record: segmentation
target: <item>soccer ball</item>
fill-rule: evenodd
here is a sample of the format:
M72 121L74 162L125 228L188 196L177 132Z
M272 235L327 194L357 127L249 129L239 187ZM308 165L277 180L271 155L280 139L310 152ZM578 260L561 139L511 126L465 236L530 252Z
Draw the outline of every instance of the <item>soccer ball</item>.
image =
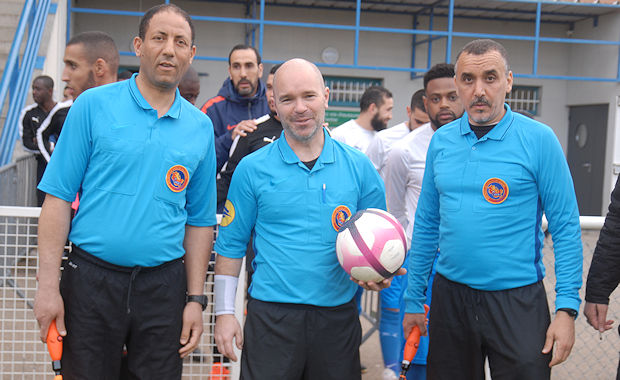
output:
M397 219L386 211L371 208L359 211L342 225L338 233L336 241L336 251L339 262L343 269L355 279L366 282L370 281L377 282L390 277L403 265L407 250L407 246L404 229Z

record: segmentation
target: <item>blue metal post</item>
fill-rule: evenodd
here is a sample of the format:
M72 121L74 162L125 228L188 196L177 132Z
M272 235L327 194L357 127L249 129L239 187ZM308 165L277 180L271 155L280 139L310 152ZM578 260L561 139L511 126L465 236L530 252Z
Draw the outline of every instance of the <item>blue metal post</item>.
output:
M430 38L428 39L427 54L427 63L425 67L430 68L432 64L432 39ZM432 8L430 12L429 19L429 23L428 30L433 30L434 26L434 8ZM448 62L447 59L446 62Z
M413 34L412 39L412 43L411 64L411 68L415 68L416 63L415 61L416 57L417 39L417 35ZM418 16L416 13L413 17L413 29L416 30L418 25ZM412 72L410 74L410 78L413 79L415 78L415 74L416 73Z
M361 0L357 0L356 3L356 16L355 35L354 56L354 65L358 66L359 44L360 25L361 11Z
M263 54L264 31L264 24L265 0L260 0L260 4L259 35L259 46L258 50L262 57Z
M533 66L532 71L533 75L537 75L538 59L539 55L540 37L541 10L542 5L540 0L538 0L537 4L536 15L535 32L535 36L533 58Z
M451 60L452 41L453 35L453 30L454 8L454 0L450 0L449 5L448 28L447 34L446 51L446 62L450 62Z
M73 0L67 0L67 14L66 33L66 42L70 40L71 32L71 17L73 10L72 11L71 1Z

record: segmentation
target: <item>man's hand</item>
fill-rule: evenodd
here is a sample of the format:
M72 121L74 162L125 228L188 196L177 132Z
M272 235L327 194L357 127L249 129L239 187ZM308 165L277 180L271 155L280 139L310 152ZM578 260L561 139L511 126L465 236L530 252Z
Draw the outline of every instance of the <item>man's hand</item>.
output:
M197 348L201 334L202 336L203 330L202 309L200 304L196 302L190 302L185 305L183 316L183 323L180 341L182 346L179 350L180 357L184 358Z
M385 279L378 283L373 281L365 282L357 280L350 276L350 280L367 290L378 291L387 288L391 285L392 277ZM405 275L407 272L405 268L400 268L393 276Z
M254 132L257 128L257 124L255 120L243 120L236 125L232 131L231 136L232 140L234 140L235 139L237 135L243 137L247 136L248 133L250 133Z
M554 346L552 361L548 364L550 368L565 361L568 357L572 349L575 339L575 325L574 318L564 311L558 311L554 319L547 330L545 343L541 353L546 354L550 353Z
M413 327L417 325L419 328L422 336L426 336L427 334L426 321L426 317L424 313L405 313L403 321L403 326L404 336L408 337Z
M608 330L612 329L613 320L606 320L607 313L608 309L608 305L602 304L592 303L586 302L584 309L584 313L586 317L588 323L596 330L602 333Z
M55 320L59 334L63 337L67 335L64 319L64 303L58 289L53 289L45 288L39 285L34 298L34 314L40 327L40 338L42 342L46 342L49 326L52 321Z
M234 337L237 348L241 350L243 346L243 337L240 325L235 316L231 314L224 314L216 317L216 321L214 333L214 337L217 345L218 351L227 357L231 360L236 362L237 360L232 344Z

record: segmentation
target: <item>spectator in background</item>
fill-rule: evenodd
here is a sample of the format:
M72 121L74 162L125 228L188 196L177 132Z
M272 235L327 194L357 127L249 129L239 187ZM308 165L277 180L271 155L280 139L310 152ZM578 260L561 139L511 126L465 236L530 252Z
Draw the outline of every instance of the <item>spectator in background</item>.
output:
M107 33L96 31L90 31L81 33L73 37L68 41L63 59L64 65L62 80L66 82L66 88L74 98L57 104L50 112L37 131L37 141L39 149L46 160L49 161L56 142L60 134L67 114L73 102L73 99L77 99L85 90L106 84L116 82L119 59L119 54L113 39Z
M442 63L433 66L424 76L424 95L423 100L429 122L408 134L394 144L388 155L384 169L384 177L388 211L398 219L406 230L407 242L410 243L413 227L413 222L422 183L428 146L435 131L444 125L461 117L464 111L463 106L458 97L454 80L454 65ZM407 280L404 276L395 278L391 287L381 292L382 307L381 324L381 340L387 372L383 379L395 379L401 359L405 338L402 334L402 325L404 314L404 292L407 286ZM426 362L429 342L427 336L422 336L417 353L408 374L408 379L426 379ZM431 306L431 293L434 271L431 271L425 304Z
M238 136L233 143L228 161L222 169L217 181L218 193L218 205L223 205L226 199L231 179L236 167L242 158L271 143L280 137L282 130L282 126L276 112L273 96L273 78L276 71L280 66L279 64L272 67L266 81L266 93L270 110L270 114L260 118L261 120L257 125L256 131L243 137Z
M198 97L200 93L200 81L199 76L195 69L190 66L181 80L178 87L181 96L191 103L194 106Z
M23 146L26 151L34 153L37 161L37 186L40 181L44 173L47 162L41 154L37 143L36 134L39 127L56 104L53 98L53 89L54 83L52 78L46 75L42 75L35 78L32 83L32 96L35 103L25 107L20 116L20 125L19 131ZM37 206L41 207L46 194L37 189Z
M378 86L371 86L366 89L360 100L360 113L358 118L349 120L349 121L333 129L331 132L332 137L336 140L351 146L365 153L370 143L378 131L384 130L392 117L393 102L392 93L384 87Z
M117 75L117 81L120 81L129 79L133 75L132 71L128 70L124 70Z
M73 100L74 96L73 95L73 90L71 89L67 86L65 86L63 90L63 97L62 101L64 102L68 100Z
M230 146L237 135L245 136L255 130L257 123L255 119L270 113L264 86L260 79L263 73L263 67L259 53L254 47L246 45L235 45L230 52L228 61L229 65L228 70L230 76L224 82L217 96L207 101L200 109L212 119L216 139L217 171L221 169L229 157Z
M370 143L367 149L366 154L370 159L375 167L379 172L381 176L385 179L383 171L388 154L393 144L401 139L409 133L429 121L424 104L424 90L420 89L412 95L410 105L406 109L408 120L394 126L378 132L375 137Z

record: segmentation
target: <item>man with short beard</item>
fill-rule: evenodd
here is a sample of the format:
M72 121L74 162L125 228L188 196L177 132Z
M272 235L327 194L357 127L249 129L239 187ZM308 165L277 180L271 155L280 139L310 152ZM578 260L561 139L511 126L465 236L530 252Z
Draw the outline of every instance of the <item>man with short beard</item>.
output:
M393 146L387 157L384 173L388 210L405 226L408 243L411 238L415 213L422 184L427 150L433 134L444 125L463 116L464 108L457 95L454 80L454 64L439 63L433 66L424 76L424 105L430 121L411 132ZM407 286L406 276L397 278L392 287L381 293L382 309L380 330L382 347L385 366L384 379L395 379L400 363L399 354L403 352L404 338L402 334L402 322L404 314L404 291ZM408 379L426 379L426 359L428 348L428 337L422 337L418 351L409 371ZM427 294L426 304L430 306L431 298L430 290ZM432 274L428 282L432 284Z
M436 131L428 148L422 187L416 212L409 262L408 288L405 295L406 309L403 325L407 335L415 325L426 335L424 306L431 268L436 260L436 274L432 288L433 298L429 326L428 379L454 379L471 380L484 378L484 363L487 357L492 379L549 379L551 368L567 359L575 340L575 320L581 303L579 292L582 282L582 247L578 208L572 180L563 150L552 128L512 111L505 101L512 88L513 76L505 48L496 41L484 39L470 42L457 55L455 69L456 92L466 112L462 117ZM556 283L555 316L551 319L544 283L542 216L544 212L548 221L549 231L553 237L553 251Z
M334 139L351 146L365 153L370 143L377 132L387 128L387 124L392 117L393 101L392 93L384 87L378 86L371 86L365 91L360 100L360 113L358 118L350 120L332 130L331 134Z
M232 142L238 135L243 137L255 130L257 123L255 119L270 113L264 86L260 79L263 74L263 68L260 55L254 47L247 45L235 45L229 54L229 65L228 70L230 77L225 80L216 97L210 99L201 107L201 111L207 114L212 120L214 127L217 162L217 172L227 162Z
M386 208L382 181L369 160L360 152L332 139L323 126L329 95L320 72L313 63L300 59L286 61L276 72L274 82L275 108L284 129L281 138L241 160L234 174L226 203L227 212L221 222L215 250L218 254L215 266L215 338L219 351L233 360L238 360L232 345L244 350L241 359L241 379L361 379L359 352L361 329L356 307L353 297L359 284L376 291L389 286L391 279L376 283L353 283L338 263L335 251L336 232L342 224L337 215L348 217L360 210L368 208ZM251 236L256 255L252 263L255 273L249 289L250 297L243 334L234 312L234 296L243 257Z
M67 84L65 91L72 93L72 98L57 104L50 112L37 131L37 143L42 155L48 162L58 139L68 112L74 100L88 89L111 83L116 82L119 62L119 54L113 39L108 34L98 31L88 31L76 35L67 42L63 59L64 67L61 79Z

